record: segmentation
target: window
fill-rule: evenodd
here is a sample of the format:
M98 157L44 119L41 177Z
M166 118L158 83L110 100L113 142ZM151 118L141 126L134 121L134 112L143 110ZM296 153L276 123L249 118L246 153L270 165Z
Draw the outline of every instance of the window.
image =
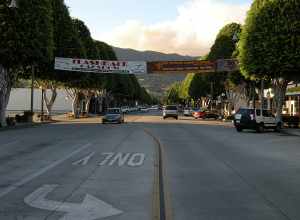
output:
M166 106L166 110L177 110L177 106Z
M271 111L267 110L263 110L263 116L266 117L273 117L273 115Z
M237 113L238 114L245 115L249 115L254 114L254 109L239 109Z
M259 109L256 110L256 115L259 116L261 116L261 110Z
M120 109L108 109L107 112L109 114L120 114Z

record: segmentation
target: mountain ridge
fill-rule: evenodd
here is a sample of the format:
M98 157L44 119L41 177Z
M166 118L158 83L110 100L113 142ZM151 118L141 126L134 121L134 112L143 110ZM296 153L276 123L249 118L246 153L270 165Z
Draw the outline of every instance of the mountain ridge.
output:
M115 52L118 59L118 60L135 61L144 61L148 62L155 61L184 61L197 60L201 57L182 55L175 53L166 53L148 50L144 51L141 51L129 48L124 48L114 47L115 46L112 47Z

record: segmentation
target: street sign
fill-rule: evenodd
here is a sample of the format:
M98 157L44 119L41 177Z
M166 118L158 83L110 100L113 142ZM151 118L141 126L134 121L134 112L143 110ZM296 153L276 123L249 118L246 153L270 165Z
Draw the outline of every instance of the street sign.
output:
M35 208L51 211L63 212L66 213L60 220L93 220L100 219L122 214L123 212L100 200L91 195L87 194L81 204L64 202L55 201L46 199L47 195L53 191L59 185L44 185L36 190L25 198L24 202L28 205Z
M103 73L110 74L108 73L123 74L146 74L147 72L147 66L146 62L140 61L114 61L100 60L80 59L66 58L56 57L55 60L55 69L58 70L69 71L80 72Z

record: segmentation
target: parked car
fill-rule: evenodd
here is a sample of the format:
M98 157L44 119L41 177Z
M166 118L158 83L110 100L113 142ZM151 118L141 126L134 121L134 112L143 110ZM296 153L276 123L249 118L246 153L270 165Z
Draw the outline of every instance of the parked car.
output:
M211 111L206 111L204 117L204 119L215 119L216 120L220 118L220 115L218 113Z
M122 113L128 113L129 111L129 107L127 106L122 106L121 109Z
M240 108L234 116L234 124L237 131L240 132L244 129L252 129L257 131L258 132L263 132L266 128L270 128L275 130L276 131L280 131L280 130L282 126L282 122L278 122L275 117L272 113L271 111L263 109L261 113L261 109L245 108Z
M176 105L168 105L164 107L163 112L163 119L165 119L171 117L176 118L174 119L178 120L178 109Z
M120 123L118 124L124 123L124 113L123 113L121 108L108 108L106 114L103 116L102 121L103 124L108 123Z
M195 109L192 114L195 119L196 119L203 118L201 119L205 118L205 111L204 111L200 109Z
M155 111L159 110L159 106L158 105L154 105L152 106L148 109Z
M141 107L140 110L142 112L149 112L149 108L145 107Z
M282 115L282 119L284 124L285 124L289 127L291 127L298 128L300 125L300 115L291 116L289 115Z
M193 112L192 108L184 108L183 114L185 115L183 116L192 116Z

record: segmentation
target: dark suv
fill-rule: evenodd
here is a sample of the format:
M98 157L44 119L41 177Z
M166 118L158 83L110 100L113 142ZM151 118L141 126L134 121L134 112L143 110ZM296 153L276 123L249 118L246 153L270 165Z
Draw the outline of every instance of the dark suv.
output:
M282 124L281 122L278 122L272 112L268 110L262 110L262 115L261 113L261 109L245 108L240 108L236 114L234 116L234 124L238 132L240 132L244 129L253 129L257 131L258 132L263 132L265 128L271 128L277 130L275 131L280 131Z

